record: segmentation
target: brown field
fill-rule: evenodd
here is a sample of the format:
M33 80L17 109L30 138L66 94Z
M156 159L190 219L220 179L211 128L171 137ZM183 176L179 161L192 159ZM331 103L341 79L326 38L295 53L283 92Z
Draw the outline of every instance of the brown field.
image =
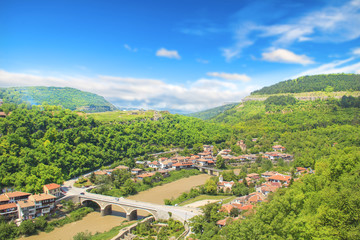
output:
M188 191L193 187L201 185L205 183L207 179L208 179L212 176L208 175L202 174L200 175L192 176L188 178L181 179L171 183L156 187L132 196L127 198L130 199L147 202L159 204L164 204L164 199L176 198L181 195L181 193Z

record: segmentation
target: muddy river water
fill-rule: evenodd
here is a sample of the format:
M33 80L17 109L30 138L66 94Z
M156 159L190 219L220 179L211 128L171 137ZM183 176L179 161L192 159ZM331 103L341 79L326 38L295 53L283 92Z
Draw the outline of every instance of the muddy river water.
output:
M121 222L125 220L125 214L121 207L112 206L113 215L101 216L99 212L92 212L79 221L67 224L60 228L57 228L53 231L49 233L42 232L38 235L27 237L21 239L32 240L72 240L74 235L75 235L79 232L83 232L87 231L92 233L108 231L115 226L118 226ZM204 184L210 177L209 175L202 174L200 175L194 176L187 178L181 179L177 181L153 188L128 198L135 200L160 204L164 204L164 199L168 199L175 198L181 195L182 192L188 191L193 187ZM139 216L145 216L149 213L141 211L137 211Z

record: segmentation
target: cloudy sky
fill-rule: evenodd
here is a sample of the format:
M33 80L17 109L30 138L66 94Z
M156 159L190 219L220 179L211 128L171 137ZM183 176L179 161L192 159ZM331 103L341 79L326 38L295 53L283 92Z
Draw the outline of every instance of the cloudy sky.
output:
M193 112L232 102L238 102L253 90L299 76L326 73L360 73L360 0L345 1L321 0L301 1L265 0L184 0L180 1L158 0L129 0L118 1L84 0L40 1L0 0L0 87L19 86L49 86L72 87L99 94L120 108L135 107L149 109L165 109L175 112Z

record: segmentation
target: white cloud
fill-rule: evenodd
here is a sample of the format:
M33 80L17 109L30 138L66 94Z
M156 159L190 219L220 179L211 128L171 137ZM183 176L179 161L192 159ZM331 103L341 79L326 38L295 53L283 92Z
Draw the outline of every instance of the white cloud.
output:
M347 2L340 6L328 6L318 11L314 11L300 17L288 20L288 23L282 24L264 25L245 22L236 26L234 32L234 38L235 42L232 47L222 48L222 53L228 62L229 61L240 56L243 49L250 46L260 38L270 38L275 40L271 44L278 48L284 48L295 42L313 41L314 42L346 42L360 37L360 29L359 25L360 19L360 0L347 1Z
M137 52L139 50L137 48L133 48L128 45L129 44L124 44L124 48L128 50L129 51L133 52Z
M23 86L47 86L70 87L76 88L81 90L95 93L105 97L117 106L126 107L132 107L148 109L166 109L171 111L186 112L193 112L215 107L227 102L238 102L252 91L259 87L257 86L247 86L244 88L243 84L236 81L231 82L211 79L199 79L185 86L178 84L167 83L161 80L155 79L108 76L99 75L95 77L49 76L8 72L4 70L0 70L0 87Z
M262 53L262 59L266 61L274 62L291 63L295 63L305 65L309 64L314 63L310 58L305 55L298 55L288 50L284 49L276 49L270 52Z
M231 73L227 73L221 72L222 73L216 72L208 72L207 75L213 77L218 77L227 80L231 80L247 82L251 80L252 79L248 76L244 74Z
M359 48L353 49L352 54L356 55L360 55L360 46Z
M168 50L164 48L159 49L156 53L156 56L163 57L179 59L181 59L181 58L177 51L175 50Z
M321 65L318 67L306 70L307 71L302 72L295 76L294 76L290 78L295 78L306 75L328 74L333 73L360 73L360 62L353 61L357 59L353 58L354 57L343 60L339 60L335 61L325 64Z
M199 59L196 59L197 62L205 64L208 64L210 62L208 60L197 58Z

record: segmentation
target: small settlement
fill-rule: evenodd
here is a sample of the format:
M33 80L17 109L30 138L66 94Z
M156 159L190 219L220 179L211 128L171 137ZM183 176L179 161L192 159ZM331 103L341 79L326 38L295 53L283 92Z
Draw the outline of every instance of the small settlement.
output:
M224 219L219 220L216 224L220 227L225 226L229 218L231 218L234 220L241 218L245 218L256 206L258 204L262 202L266 202L269 194L274 192L278 189L284 187L288 187L290 183L291 176L282 174L272 171L268 171L261 174L254 173L248 174L245 179L248 184L253 184L255 187L255 191L247 195L239 197L234 200L228 204L222 205L220 211L225 212L230 215L231 211L236 208L238 216L234 217L228 217ZM231 192L232 187L235 183L233 181L229 182L223 181L223 180L221 175L217 184L218 190L221 190L225 192ZM315 172L310 168L296 167L296 175L311 174ZM240 179L238 183L243 183L244 179ZM266 180L264 182L260 180Z
M31 219L53 213L56 207L55 202L56 199L61 196L60 185L53 183L42 186L45 193L37 194L32 194L18 191L10 192L6 192L0 195L0 216L7 220L14 220L19 223L24 220Z
M189 156L176 156L169 158L162 157L152 161L136 161L137 167L130 170L127 166L119 166L113 169L100 170L95 172L95 175L111 175L112 171L119 169L124 169L132 172L134 181L138 180L142 180L145 178L154 176L158 171L164 177L168 176L170 171L185 169L191 169L204 167L208 167L210 168L215 167L217 159L217 155L221 155L223 158L226 164L236 166L254 163L259 157L271 160L275 164L279 159L283 159L286 162L293 160L293 156L284 152L286 148L279 145L273 146L273 152L269 152L254 154L248 154L237 156L233 156L230 149L224 149L214 156L213 151L213 146L207 145L203 145L203 152L196 154L192 154ZM144 169L148 169L153 169L150 171ZM240 141L244 146L243 141Z

